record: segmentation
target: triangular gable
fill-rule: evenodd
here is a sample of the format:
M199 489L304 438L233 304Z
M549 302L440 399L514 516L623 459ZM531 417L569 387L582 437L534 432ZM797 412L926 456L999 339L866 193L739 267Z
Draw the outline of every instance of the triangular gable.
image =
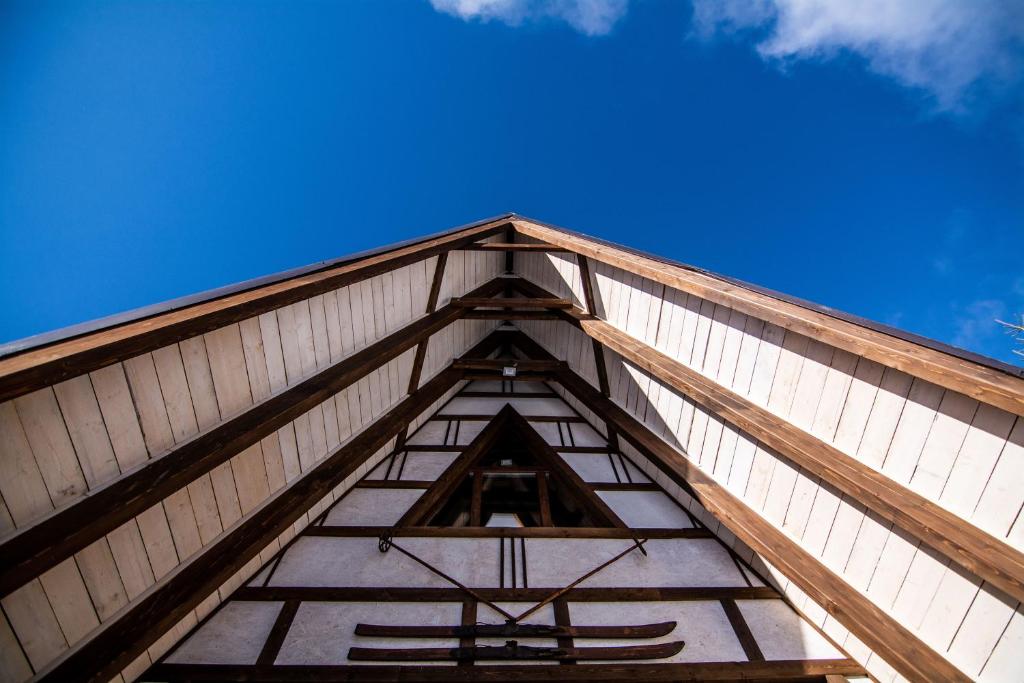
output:
M150 671L149 679L174 680L274 674L352 680L384 675L388 667L401 666L403 680L449 680L437 668L446 662L352 661L347 656L350 647L367 648L373 658L417 648L449 649L503 644L507 638L425 637L403 638L356 635L358 624L404 629L504 622L507 614L520 614L608 561L612 563L528 616L528 623L563 628L571 625L617 629L627 625L676 623L669 634L651 638L520 638L521 644L544 648L595 647L627 648L685 642L680 652L664 659L614 664L624 678L677 677L814 677L826 672L854 672L860 669L786 605L780 595L548 388L532 382L531 391L511 393L497 382L472 382L409 437L403 450L379 465L276 556ZM552 472L565 467L577 495L583 490L607 507L622 526L489 528L481 526L400 526L416 509L437 510L419 502L452 490L452 482L502 454L498 441L512 437L523 441L514 448ZM517 677L518 662L462 662L457 679L473 680L475 670ZM597 676L602 663L584 660L557 671L559 677ZM381 550L381 534L416 557ZM477 600L421 563L428 565L477 593ZM646 557L634 548L637 536L645 539Z
M420 526L487 526L492 514L505 515L525 526L607 526L625 528L625 524L583 481L578 475L511 404L506 403L450 466L397 522L397 527ZM571 423L566 422L566 428L571 435ZM561 429L562 421L551 422Z

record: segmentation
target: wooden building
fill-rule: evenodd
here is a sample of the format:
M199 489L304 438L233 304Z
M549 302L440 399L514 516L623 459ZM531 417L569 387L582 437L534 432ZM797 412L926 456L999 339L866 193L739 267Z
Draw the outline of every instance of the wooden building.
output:
M793 298L512 214L4 347L0 370L0 680L70 681L825 680L1024 681L1024 375L1017 369Z

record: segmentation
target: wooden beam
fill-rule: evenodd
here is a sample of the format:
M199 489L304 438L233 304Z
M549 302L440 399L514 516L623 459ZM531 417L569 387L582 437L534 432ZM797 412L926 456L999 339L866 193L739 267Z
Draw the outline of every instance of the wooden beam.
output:
M432 314L436 309L447 261L448 253L444 252L438 256L426 306L426 314ZM411 371L407 390L407 394L411 394L418 388L427 349L429 345L429 336L419 342L417 346ZM407 429L399 433L396 442L396 450L404 446L408 433Z
M559 380L564 388L607 423L613 424L620 435L635 447L671 479L679 485L687 484L695 493L696 499L739 539L777 568L819 605L824 605L828 612L886 661L908 678L922 680L969 681L968 677L914 635L773 525L754 511L623 409L605 397L585 380L569 370L563 370Z
M520 311L508 310L467 310L463 317L467 319L512 321L521 320L559 320L563 318L557 313L551 311L537 310L524 310Z
M435 312L446 266L448 254L443 252L438 257L428 297L426 308L426 314ZM420 342L417 348L411 372L407 393L411 393L418 388L421 374L429 339Z
M459 397L488 398L547 398L556 397L557 394L547 391L515 392L487 391L480 391L464 390L459 393ZM538 419L535 415L533 419Z
M12 537L0 547L0 596L7 594L105 535L291 421L445 327L459 318L463 310L457 307L447 307L416 321L302 382L258 404L241 414L184 443L169 453L58 510ZM501 279L495 279L479 288L487 292L501 287Z
M515 272L515 251L505 251L505 274L511 274ZM510 223L505 232L505 243L510 244L515 242L515 233L514 228Z
M453 299L452 304L460 307L469 308L485 307L490 308L550 308L567 309L572 307L573 303L569 299L551 297L545 298L506 297L502 298L492 297L473 297L467 296Z
M517 430L528 449L532 453L551 469L553 476L559 480L563 488L563 494L573 495L583 506L597 523L603 522L611 526L624 529L629 528L610 507L594 491L592 487L577 474L545 439L538 434L523 416L513 410L510 419L511 425Z
M441 602L460 601L467 595L461 589L450 587L311 587L242 586L232 596L232 600L249 601L262 601L387 602ZM766 586L692 587L575 587L564 596L574 602L689 601L712 600L777 600L782 598L775 588ZM475 587L474 591L486 600L507 602L538 601L551 596L552 587L516 588Z
M161 664L151 667L146 674L147 680L174 681L270 681L369 682L429 681L433 682L506 681L518 683L545 683L549 681L566 681L635 683L639 681L795 681L823 681L826 675L864 675L864 669L850 659L822 660L790 660L669 664L580 664L569 666L488 665L484 666L346 665L259 667L261 666Z
M576 235L523 220L513 220L517 232L570 250L576 253L777 325L971 397L1015 414L1024 416L1024 378L1019 377L887 334L726 281L705 272L666 263Z
M546 475L537 476L538 498L538 505L541 522L542 527L553 528L553 522L551 517L550 500L548 482Z
M593 287L593 283L587 257L577 253L576 257L581 273L581 279L584 291L584 301L588 313L593 316L598 317L597 302ZM595 339L591 339L599 389L605 397L611 398L606 362L602 345ZM609 442L617 451L618 447L618 437L614 430L606 426Z
M500 371L505 367L513 366L520 372L554 372L565 365L562 361L552 360L544 360L540 361L530 360L476 359L457 359L452 365L458 369L467 370L493 370Z
M629 362L696 402L713 414L762 443L916 537L968 571L977 575L1019 600L1024 600L1024 554L887 476L737 394L604 321L575 309L569 313L587 335L619 354Z
M677 539L714 538L713 534L705 528L634 528L606 527L555 527L551 526L531 527L431 527L427 526L409 527L351 526L317 525L307 529L304 533L314 536L347 537L376 537L386 533L395 537L478 538L581 538L626 539L640 538L653 539Z
M38 680L54 681L109 680L283 532L369 458L462 379L462 373L450 366L331 454L235 528L204 549L202 553L109 622L91 638L66 654L38 676ZM486 356L500 344L501 335L491 334L469 352Z
M629 482L602 482L598 483L593 483L592 487L597 491L662 491L661 487L655 483Z
M509 252L566 252L568 249L547 244L525 243L506 243L491 242L489 243L473 243L460 248L465 251L481 251L490 252L494 251Z
M493 414L435 414L429 421L489 421L493 418ZM558 423L573 423L586 424L586 420L580 416L571 416L529 415L525 418L531 422ZM502 398L517 397L532 397L538 394L512 394L493 392ZM558 397L553 393L539 394L544 397ZM457 397L465 397L467 393L459 393Z
M395 525L401 527L422 525L428 523L441 504L449 499L459 485L463 482L479 459L494 445L514 411L510 406L505 405L465 449L462 453L441 475L437 480L402 516ZM459 369L457 365L453 363L454 369Z
M473 481L470 520L470 526L475 527L479 527L483 524L481 518L482 510L483 478L482 473L478 470L473 474Z
M495 369L488 371L481 370L477 371L466 371L464 377L466 380L497 381L508 380L509 378L503 376L500 370ZM521 382L547 382L553 379L554 375L553 371L535 371L533 372L520 372L514 379L514 381Z
M401 489L427 489L435 482L428 480L393 480L363 479L353 486L360 488L378 488Z
M482 238L503 232L508 224L508 219L501 219L347 262L318 271L174 310L27 351L0 360L0 401L4 401L137 355L327 292L465 245Z
M753 661L764 661L765 659L747 623L734 599L722 599L720 603L727 616L736 636L740 643L748 660Z

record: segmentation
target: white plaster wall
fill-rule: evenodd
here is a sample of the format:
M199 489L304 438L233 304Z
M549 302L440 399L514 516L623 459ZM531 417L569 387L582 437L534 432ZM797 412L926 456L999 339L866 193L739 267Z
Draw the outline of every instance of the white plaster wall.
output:
M275 663L283 665L382 665L388 662L362 661L349 661L348 656L349 647L399 648L458 647L458 639L400 638L374 638L354 635L355 628L358 623L385 625L458 625L461 621L462 603L336 602L306 602L301 604ZM449 667L454 662L407 662L411 664L429 663Z

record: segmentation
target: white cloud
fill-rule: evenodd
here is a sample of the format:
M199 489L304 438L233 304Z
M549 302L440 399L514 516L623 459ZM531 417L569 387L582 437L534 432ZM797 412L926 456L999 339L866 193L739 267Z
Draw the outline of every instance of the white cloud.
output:
M1003 333L1003 328L996 320L1005 319L1007 307L1003 302L992 299L975 301L962 308L953 304L954 337L952 341L953 345L972 350L977 350L984 347L984 343Z
M1024 2L1012 0L694 0L694 32L703 37L757 33L757 49L763 58L783 65L802 59L828 59L844 52L862 57L870 70L928 94L940 110L963 111L980 92L1004 89L1020 79L1024 61Z
M435 9L466 20L477 19L484 21L497 20L512 26L517 26L525 22L543 19L554 19L564 21L580 32L590 36L607 35L628 9L628 0L429 0Z

